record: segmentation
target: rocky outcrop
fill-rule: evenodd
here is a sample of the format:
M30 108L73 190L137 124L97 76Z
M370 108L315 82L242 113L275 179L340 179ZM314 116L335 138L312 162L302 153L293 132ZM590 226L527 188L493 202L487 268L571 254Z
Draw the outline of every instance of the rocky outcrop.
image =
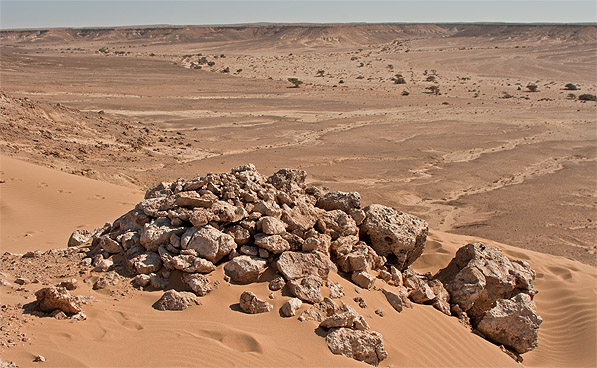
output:
M415 303L431 305L446 314L456 314L461 321L471 321L473 328L483 329L487 338L519 351L528 349L513 339L519 333L532 349L532 330L540 324L538 316L525 329L506 331L502 337L497 331L518 315L531 316L534 273L526 262L509 260L499 252L480 245L469 245L460 250L449 266L434 277L430 274L421 275L409 267L424 251L428 229L427 223L416 217L376 203L362 209L358 192L330 192L306 184L306 174L303 170L281 169L268 178L261 176L251 164L233 168L230 173L210 174L186 180L163 182L148 190L144 200L113 223L91 232L76 230L69 241L70 246L81 246L92 239L91 247L84 263L92 266L92 272L112 272L98 278L107 286L125 276L130 276L135 286L159 289L176 287L194 292L168 290L154 306L159 309L180 310L199 302L197 296L206 297L218 287L218 283L210 281L210 274L223 264L226 282L243 284L269 280L270 298L290 294L297 297L286 302L280 310L282 316L294 316L303 301L309 304L297 319L301 321L318 321L323 330L329 330L328 344L333 352L377 365L386 355L380 333L370 331L366 320L341 302L345 292L340 284L328 280L330 273L336 272L356 285L355 290L369 289L368 294L381 289L391 306L399 312ZM273 306L247 290L240 297L240 309L251 314L271 311ZM362 309L367 307L363 297L353 298ZM531 300L522 303L517 295L527 295ZM508 315L499 320L500 313Z
M470 324L490 340L511 348L520 353L528 352L537 346L537 331L542 321L541 317L537 315L533 298L536 293L533 284L536 274L525 261L511 261L497 248L481 243L471 243L459 249L455 257L446 268L439 271L435 278L441 281L450 295L452 309L465 324L470 317Z
M453 259L447 267L439 271L435 278L443 282L451 297L451 303L458 304L476 323L482 318L488 310L494 307L497 300L502 299L508 299L519 293L525 293L532 297L535 293L533 286L535 274L526 263L512 262L498 248L479 243L473 243L460 248Z
M232 282L241 283L251 283L257 281L260 275L265 269L266 261L258 257L255 257L244 255L236 257L227 263L224 268L226 276L229 276Z

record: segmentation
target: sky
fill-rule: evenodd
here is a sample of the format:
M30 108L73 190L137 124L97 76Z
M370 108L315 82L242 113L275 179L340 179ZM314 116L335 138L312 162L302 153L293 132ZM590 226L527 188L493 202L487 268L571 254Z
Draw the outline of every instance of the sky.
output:
M27 28L115 26L168 24L175 25L199 25L267 22L278 23L338 23L361 22L377 23L384 22L426 23L437 22L498 22L521 23L560 23L597 22L597 0L501 0L472 0L462 1L440 0L414 0L356 1L328 0L323 1L309 0L273 0L265 1L243 0L197 0L175 1L157 0L150 1L134 0L114 1L84 0L0 0L0 29Z

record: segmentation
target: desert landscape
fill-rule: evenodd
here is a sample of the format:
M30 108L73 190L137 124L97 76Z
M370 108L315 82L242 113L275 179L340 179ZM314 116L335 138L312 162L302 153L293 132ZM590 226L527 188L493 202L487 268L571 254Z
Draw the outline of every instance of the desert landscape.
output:
M597 366L596 270L597 86L597 26L590 24L253 24L249 25L116 27L112 28L0 30L1 227L1 360L21 366L369 366L365 362L329 352L324 318L304 320L315 304L299 297L293 279L279 269L284 253L327 254L334 264L323 279L321 296L337 304L334 313L347 313L382 335L387 357L368 363L383 366ZM541 319L536 347L518 354L462 325L454 310L456 290L437 273L448 266L461 246L481 242L509 258L526 262L535 273L534 286L514 294L531 296ZM162 220L187 229L210 227L234 234L234 250L210 260L209 291L198 292L180 277L181 268L131 272L124 233L143 235L145 230L116 220L136 208L144 212L146 228ZM381 204L411 215L427 225L426 242L421 254L402 264L379 249L367 218L373 218L372 204ZM259 199L220 192L223 183L196 187L186 203L184 184L210 173L247 174L261 186L260 200L277 202L282 212L254 209ZM36 291L74 278L84 316L62 319L35 311ZM368 247L367 272L374 276L374 286L355 278L356 268L345 266L338 239L354 236L354 247ZM154 304L165 292L160 289L196 292L187 310L174 312L157 310ZM263 260L263 270L249 283L231 280L229 265L243 257ZM209 206L224 202L246 210L225 220L213 207L203 223L180 209L204 207L206 191L210 191ZM441 280L453 299L442 314L439 295L420 301L412 292ZM304 202L313 212L313 223L299 230L282 213ZM267 313L245 314L238 298L247 290L270 307ZM305 170L307 177L291 189L275 180L281 169ZM332 213L355 222L348 234L330 230ZM154 198L168 198L178 204L160 215L146 204ZM359 204L340 205L346 198L324 201L326 193L359 193ZM294 317L286 317L280 309L295 295L303 300ZM285 237L283 250L259 243L263 234ZM263 230L264 217L282 220L283 231ZM308 248L305 241L330 236L326 249ZM387 292L400 296L402 291L411 295L401 298L399 312ZM280 272L286 285L280 291L270 287ZM243 242L231 227L242 226L250 235ZM74 231L87 236L69 248L69 238ZM339 284L344 296L331 298ZM475 331L483 315L471 319ZM141 238L145 250L159 254ZM402 271L389 276L391 264ZM413 275L416 285L402 285ZM161 263L171 259L160 250ZM108 238L118 245L111 253Z

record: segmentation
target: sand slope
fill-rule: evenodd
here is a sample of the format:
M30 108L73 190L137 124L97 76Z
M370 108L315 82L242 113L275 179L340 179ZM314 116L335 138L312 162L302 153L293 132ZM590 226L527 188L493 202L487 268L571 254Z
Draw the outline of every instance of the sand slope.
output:
M0 185L0 202L1 250L20 253L38 249L64 248L72 230L79 228L92 229L101 226L107 221L111 221L130 209L143 198L143 193L138 190L118 186L37 166L0 155L0 180L6 181Z
M202 299L203 305L180 312L159 312L150 307L162 292L143 292L121 293L123 285L102 291L92 291L93 276L73 293L94 296L97 302L84 308L88 316L88 321L75 323L34 317L22 328L32 340L2 352L2 360L14 360L22 366L38 366L32 359L38 354L45 355L47 367L100 366L300 366L309 367L332 366L368 366L362 363L330 353L314 322L300 322L293 318L281 318L277 310L289 296L275 292L274 311L259 315L247 315L238 311L238 297L243 290L251 290L264 299L268 299L267 281L272 275L264 275L262 282L245 286L224 283L222 266L210 277L221 281L221 287ZM2 247L18 251L35 248L44 249L64 246L70 231L78 226L93 227L112 220L132 206L142 196L139 192L3 158L3 178L8 182L2 185ZM418 305L399 314L392 309L380 292L364 290L357 294L352 283L333 274L332 280L341 282L347 294L343 300L365 316L372 329L382 333L389 356L380 366L410 367L446 366L461 367L518 366L515 362L500 351L498 347L469 332L454 318L447 317L429 306ZM524 366L595 366L596 324L596 271L594 267L561 257L547 255L487 241L502 248L509 257L527 260L537 272L537 310L544 320L540 330L539 348L525 355ZM420 272L435 272L446 265L459 247L478 238L432 231L424 254L413 266ZM1 287L2 304L28 303L32 300L12 291L10 287ZM36 223L34 237L18 236L27 229L23 223ZM362 309L352 299L357 295L364 298L369 307ZM32 292L42 285L31 284L24 287ZM373 312L380 307L386 312L383 318ZM37 187L42 177L47 187ZM95 195L105 196L104 200L97 199ZM69 191L67 196L57 190Z

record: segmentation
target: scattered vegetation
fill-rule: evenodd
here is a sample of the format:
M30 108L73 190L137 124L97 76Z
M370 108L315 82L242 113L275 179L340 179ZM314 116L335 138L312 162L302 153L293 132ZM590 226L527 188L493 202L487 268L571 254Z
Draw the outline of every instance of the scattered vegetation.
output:
M526 87L528 91L533 92L537 92L538 90L538 86L535 84L528 84Z
M393 80L395 84L406 84L406 80L404 78L401 74L397 74L391 79Z
M316 77L323 77L325 73L325 70L318 70L316 74Z
M401 95L404 96L408 96L410 93L408 91L404 90L405 91L402 91Z
M582 95L578 96L578 100L583 101L597 101L597 96L592 94L580 94Z
M578 90L578 88L575 84L571 83L568 83L566 84L564 89L567 90Z
M569 93L567 96L567 99L574 100L575 100L577 96L575 96L577 95L573 93Z
M429 90L431 94L439 95L440 93L440 87L436 85L431 85L433 86L426 87L426 90Z
M288 80L293 86L289 88L299 88L299 86L303 84L303 82L297 78L293 77L292 78L288 78Z
M436 77L432 75L429 75L426 79L427 82L434 82L436 81Z

